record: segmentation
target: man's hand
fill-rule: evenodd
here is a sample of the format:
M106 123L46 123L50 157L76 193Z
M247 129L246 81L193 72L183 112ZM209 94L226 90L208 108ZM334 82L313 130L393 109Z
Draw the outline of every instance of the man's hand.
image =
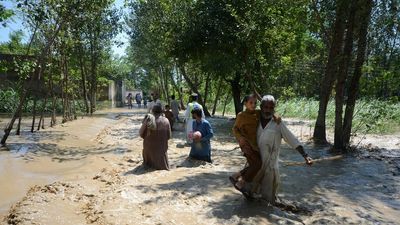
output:
M303 159L305 159L307 165L311 166L313 163L312 158L308 156L307 156Z
M274 121L279 125L282 121L282 119L278 114L274 114L273 117Z

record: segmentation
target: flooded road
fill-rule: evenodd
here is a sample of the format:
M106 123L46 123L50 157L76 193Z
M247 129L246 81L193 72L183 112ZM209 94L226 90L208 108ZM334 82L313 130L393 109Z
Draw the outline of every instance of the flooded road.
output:
M10 135L6 145L9 150L0 150L0 217L3 217L12 205L22 198L30 188L36 185L43 185L55 182L61 180L74 180L85 179L97 172L105 166L104 161L100 157L109 157L106 155L114 155L118 153L115 148L110 149L96 141L97 135L103 131L107 127L119 121L115 118L124 115L135 114L122 109L115 109L104 112L100 112L91 117L83 118L64 124L59 125L53 128L49 128L33 133L26 131L31 118L26 118L22 125L26 130L22 131L21 136ZM4 117L2 122L8 122Z
M29 188L35 185L42 185L52 183L58 180L70 179L68 177L76 178L75 174L83 174L96 171L96 165L91 160L86 158L78 161L73 161L63 162L55 161L50 157L43 157L31 159L26 159L17 152L12 152L11 154L4 152L0 152L0 182L1 186L0 191L0 216L5 214L11 205L21 199L25 195Z
M91 118L85 118L32 134L26 133L20 137L12 136L9 141L10 152L0 151L0 203L1 211L0 220L8 224L211 224L396 224L400 219L400 178L397 174L400 151L395 144L392 149L379 152L363 151L363 154L349 154L340 159L323 161L310 167L302 165L286 166L293 162L301 162L302 158L297 152L284 145L281 154L280 170L282 182L279 197L282 201L300 208L300 212L293 212L266 205L263 201L248 202L232 187L227 178L230 174L241 169L245 162L230 132L233 122L225 118L214 118L209 120L216 134L212 141L212 152L213 164L204 163L187 159L189 148L183 146L184 138L184 124L178 124L169 143L168 155L171 167L171 171L154 171L145 169L141 165L142 140L138 136L138 130L145 111L130 111L119 109L101 113ZM316 147L309 144L305 147L313 158L327 157L331 156L327 148ZM288 127L305 142L308 138L302 131L307 130L299 122L288 120Z

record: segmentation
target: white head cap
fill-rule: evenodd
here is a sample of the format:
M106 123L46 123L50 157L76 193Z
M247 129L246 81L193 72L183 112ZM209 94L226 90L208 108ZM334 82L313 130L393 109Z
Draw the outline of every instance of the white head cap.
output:
M276 102L275 98L271 95L264 95L261 101L261 103L272 102L275 104L276 104Z

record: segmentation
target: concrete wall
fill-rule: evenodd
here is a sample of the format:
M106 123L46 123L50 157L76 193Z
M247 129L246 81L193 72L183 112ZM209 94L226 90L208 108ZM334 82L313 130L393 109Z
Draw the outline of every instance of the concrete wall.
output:
M131 92L134 98L137 93L140 93L143 97L143 93L141 89L126 90L126 87L123 81L111 81L109 82L108 93L108 98L111 102L112 107L124 107L127 103L126 97ZM132 100L135 102L135 99Z

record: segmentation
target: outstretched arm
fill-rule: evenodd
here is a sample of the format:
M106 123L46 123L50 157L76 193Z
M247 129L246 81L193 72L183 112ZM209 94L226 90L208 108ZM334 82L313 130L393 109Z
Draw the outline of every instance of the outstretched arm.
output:
M308 165L310 165L312 164L312 160L305 152L303 147L296 137L293 134L287 127L283 122L280 125L281 128L281 132L282 136L287 143L293 148L297 150L302 156L305 160Z
M298 146L296 149L302 156L305 160L306 162L306 164L311 165L313 164L312 158L308 156L308 155L304 150L303 146L299 145L301 146Z

